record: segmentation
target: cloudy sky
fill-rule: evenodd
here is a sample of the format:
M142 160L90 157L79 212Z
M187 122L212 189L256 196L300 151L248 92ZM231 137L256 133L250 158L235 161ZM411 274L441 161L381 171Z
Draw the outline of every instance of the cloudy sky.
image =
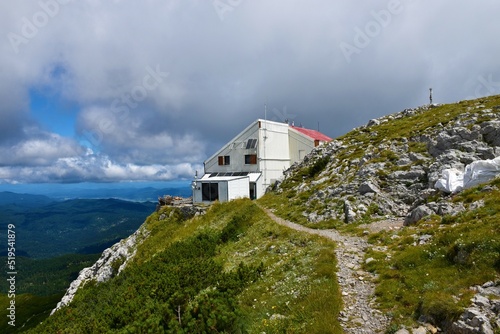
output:
M468 1L394 0L379 1L285 0L41 0L36 1L1 1L0 6L0 139L0 183L73 182L110 182L126 180L164 181L192 177L204 160L251 122L263 117L266 104L268 119L283 121L287 119L321 131L334 138L376 117L428 103L429 87L433 88L435 103L443 103L500 93L499 0Z

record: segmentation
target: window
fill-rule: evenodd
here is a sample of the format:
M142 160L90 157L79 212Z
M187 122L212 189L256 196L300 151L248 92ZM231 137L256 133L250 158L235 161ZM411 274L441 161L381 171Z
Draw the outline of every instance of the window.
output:
M230 156L218 156L218 165L230 165Z
M213 201L218 200L219 196L218 195L218 183L202 183L202 200L205 201Z
M251 154L249 155L245 155L245 164L257 164L257 155L255 154Z
M256 183L254 182L250 182L250 187L249 191L250 199L254 200L258 197L256 197L257 193Z
M248 139L246 146L246 149L252 149L256 148L257 140L258 139Z

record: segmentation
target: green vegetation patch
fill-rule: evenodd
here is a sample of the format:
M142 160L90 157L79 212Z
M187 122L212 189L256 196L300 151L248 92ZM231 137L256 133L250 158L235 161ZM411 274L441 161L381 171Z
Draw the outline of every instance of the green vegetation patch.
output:
M367 253L367 258L373 258L366 265L366 269L378 274L376 294L382 309L393 316L394 325L409 324L423 315L431 319L437 324L444 326L458 317L469 304L472 295L471 286L483 284L488 281L500 278L500 206L500 192L497 188L488 192L481 191L482 186L477 188L468 190L456 196L454 201L468 203L484 201L485 205L474 210L466 211L455 216L438 217L434 216L420 222L417 226L405 228L399 232L381 232L370 236L369 240L375 247ZM498 187L500 180L494 180L491 185ZM388 250L380 250L381 245Z
M50 259L35 259L20 257L16 258L16 263L18 274L16 277L16 327L9 326L7 322L10 318L4 317L0 320L0 333L14 333L24 331L37 325L46 318L55 307L62 297L71 282L77 277L80 270L93 264L99 258L98 254L91 255L70 254ZM9 305L9 300L5 294L0 297L0 306L4 311ZM0 291L5 292L9 290L8 283L5 279L0 281ZM6 265L7 263L6 257L2 257L2 262ZM8 273L7 266L4 271Z
M16 278L16 291L20 294L31 294L39 296L47 296L65 292L71 281L77 278L79 271L84 268L92 266L99 257L99 254L87 255L73 254L66 255L50 259L35 259L20 257L16 258L16 264L19 273ZM0 291L8 291L8 282L5 280L0 280ZM5 272L8 271L6 266L7 262L5 256L0 258L5 265Z
M4 312L2 317L0 319L0 331L3 333L20 333L37 326L40 322L45 320L61 299L63 295L63 293L46 296L37 296L29 294L17 294L15 298L16 305L15 326L12 326L7 323L12 320L6 316L7 312ZM5 311L10 305L11 299L6 295L0 295L0 308Z
M114 332L121 333L144 332L167 333L296 333L341 332L337 319L341 301L335 275L335 260L333 244L316 236L309 236L277 225L254 203L247 199L213 205L205 215L184 221L172 208L165 208L149 217L145 225L151 234L138 248L136 257L120 275L105 283L89 283L77 293L71 305L60 310L32 332L37 333L101 333Z

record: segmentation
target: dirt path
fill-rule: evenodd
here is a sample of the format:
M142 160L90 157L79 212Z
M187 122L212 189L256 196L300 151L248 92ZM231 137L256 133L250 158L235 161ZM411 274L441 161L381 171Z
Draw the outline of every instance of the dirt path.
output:
M366 272L361 269L361 265L364 259L364 253L369 244L363 238L346 236L342 235L335 230L317 230L305 227L301 225L287 221L275 215L271 210L261 207L276 223L303 232L322 236L337 242L337 246L335 250L338 264L338 281L342 291L342 296L344 304L344 309L340 313L339 320L345 333L359 334L366 333L384 333L389 322L389 318L377 310L373 308L374 302L374 285L371 280L375 277L370 273Z

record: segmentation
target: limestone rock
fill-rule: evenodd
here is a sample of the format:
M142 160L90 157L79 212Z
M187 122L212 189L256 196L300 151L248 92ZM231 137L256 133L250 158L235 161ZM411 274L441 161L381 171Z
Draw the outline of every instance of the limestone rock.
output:
M397 334L410 334L410 332L406 329L402 328L404 329L401 329L394 333Z
M79 288L84 286L88 282L92 280L99 282L104 282L117 275L125 268L127 264L135 255L137 247L149 234L149 232L146 228L141 227L133 234L127 238L122 240L104 251L99 259L92 266L81 270L77 278L70 285L62 299L52 311L51 315L62 307L66 306L71 302Z
M459 202L460 203L455 203L444 201L439 203L438 204L438 205L436 213L441 216L449 215L454 216L466 210L464 206L463 203Z
M367 124L366 126L369 127L376 125L379 125L380 123L380 121L376 119L371 119Z
M361 195L364 195L368 193L379 193L380 191L380 189L374 184L370 182L364 182L359 186L358 191Z
M417 222L421 219L427 216L434 214L435 212L425 205L421 205L411 211L406 217L404 223L405 226L411 225Z
M356 217L356 213L353 209L352 206L349 201L344 201L344 219L345 223L349 223L353 222Z
M481 124L481 134L483 135L484 141L491 145L496 146L500 146L500 121L489 121Z
M467 308L457 321L452 324L450 332L460 334L493 334L500 329L500 307L496 307L496 304L500 305L500 283L488 282L480 286L474 287L474 290L479 291L471 300L472 304Z

